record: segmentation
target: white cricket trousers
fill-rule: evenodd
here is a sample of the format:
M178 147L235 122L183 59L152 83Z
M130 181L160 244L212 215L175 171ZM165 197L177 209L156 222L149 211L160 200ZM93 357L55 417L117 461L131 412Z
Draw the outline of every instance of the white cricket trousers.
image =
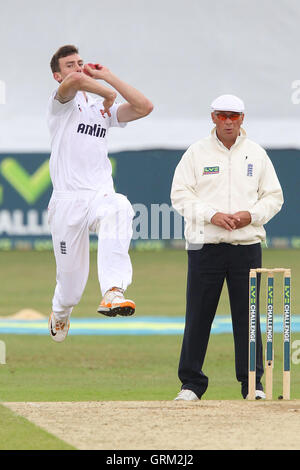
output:
M98 248L97 255L98 277L102 294L114 286L126 289L132 280L132 266L128 252L132 234L132 223L134 212L130 203L124 195L116 193L107 193L81 190L76 192L68 191L53 191L48 208L48 219L51 232L56 263L56 285L52 304L52 308L56 318L60 320L66 319L71 313L74 306L78 304L85 288L89 273L89 233L94 232L98 234Z

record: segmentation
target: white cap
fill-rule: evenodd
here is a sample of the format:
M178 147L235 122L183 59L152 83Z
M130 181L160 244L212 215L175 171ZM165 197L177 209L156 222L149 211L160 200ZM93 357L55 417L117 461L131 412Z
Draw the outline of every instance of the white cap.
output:
M214 111L227 111L243 113L245 109L244 103L241 99L233 95L221 95L213 101L211 105L211 109Z

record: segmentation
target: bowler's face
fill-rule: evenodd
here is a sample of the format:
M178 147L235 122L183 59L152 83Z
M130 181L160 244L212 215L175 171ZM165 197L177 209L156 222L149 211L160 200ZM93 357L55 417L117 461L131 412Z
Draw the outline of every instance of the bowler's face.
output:
M79 54L73 54L66 57L60 58L59 61L59 65L60 71L54 73L54 77L59 83L63 81L69 74L73 72L77 72L81 73L83 71L83 67L84 63Z
M216 126L217 135L220 140L231 141L236 140L240 132L240 128L242 124L244 119L244 113L239 113L223 111L214 111L211 115L213 121Z

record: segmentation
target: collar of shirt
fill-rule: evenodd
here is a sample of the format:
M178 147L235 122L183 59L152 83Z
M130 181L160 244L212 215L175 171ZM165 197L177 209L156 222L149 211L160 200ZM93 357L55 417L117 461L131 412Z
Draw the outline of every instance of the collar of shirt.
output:
M229 152L235 147L239 145L241 141L245 139L247 136L246 131L242 128L240 129L240 133L235 142L229 150L220 140L217 135L216 130L216 126L211 132L212 137L216 140L217 143L222 149L227 151L228 152Z

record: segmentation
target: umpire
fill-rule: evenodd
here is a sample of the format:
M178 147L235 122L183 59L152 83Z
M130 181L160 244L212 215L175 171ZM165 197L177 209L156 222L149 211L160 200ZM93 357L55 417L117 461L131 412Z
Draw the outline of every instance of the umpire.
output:
M213 101L211 117L215 126L210 136L191 145L184 154L175 171L171 192L172 206L185 218L185 234L188 257L188 269L186 303L186 320L178 372L182 385L181 390L175 400L199 400L208 387L208 378L202 370L212 325L225 278L228 288L234 337L236 377L241 384L242 397L246 398L248 391L248 308L249 269L261 267L261 242L265 240L266 235L264 225L281 209L283 202L282 190L273 166L265 150L254 142L248 139L245 131L241 126L244 119L244 102L234 95L222 95ZM258 325L257 343L256 398L265 398L261 381L263 373L263 358L261 333Z

